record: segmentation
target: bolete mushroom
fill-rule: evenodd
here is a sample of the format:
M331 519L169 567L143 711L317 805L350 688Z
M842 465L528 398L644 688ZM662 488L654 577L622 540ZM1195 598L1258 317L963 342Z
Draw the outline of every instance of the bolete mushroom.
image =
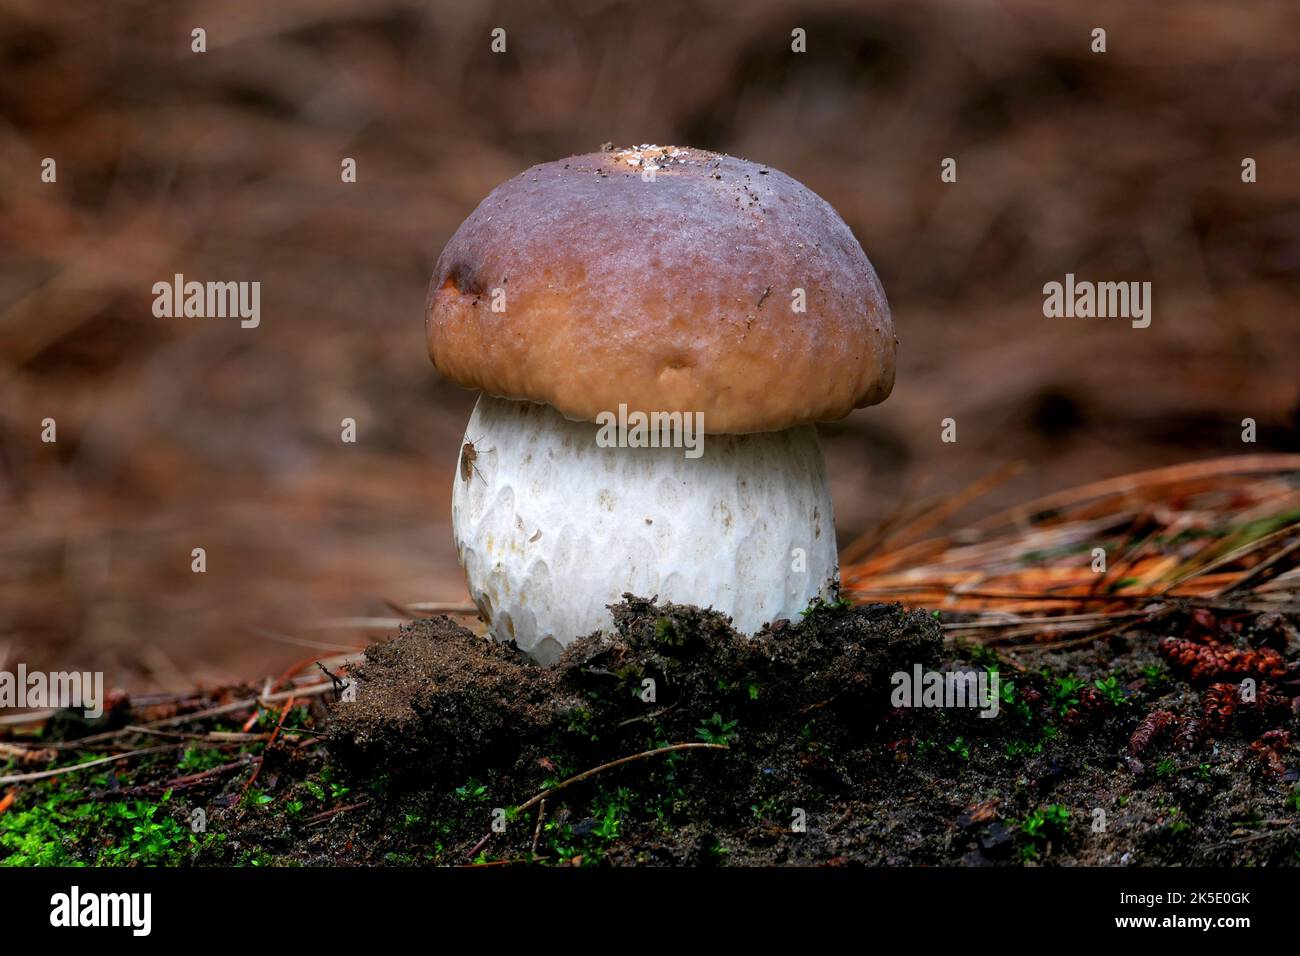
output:
M718 609L744 634L796 614L838 586L837 552L827 475L814 424L884 400L893 386L896 341L884 292L859 243L834 208L800 183L769 167L697 149L641 146L537 165L494 190L454 233L436 264L427 309L428 352L440 373L482 393L467 426L452 498L452 529L472 598L492 633L548 664L574 639L609 625L608 607L626 592ZM620 446L607 441L614 419L631 427ZM677 426L677 447L643 447Z

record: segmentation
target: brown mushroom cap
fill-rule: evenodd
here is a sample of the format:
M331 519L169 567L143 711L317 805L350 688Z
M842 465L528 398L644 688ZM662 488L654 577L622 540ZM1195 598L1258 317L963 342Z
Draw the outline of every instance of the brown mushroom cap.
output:
M426 322L429 353L439 371L456 382L497 396L549 404L570 419L593 421L602 411L701 412L709 433L772 431L803 423L837 419L888 397L894 381L896 341L886 298L872 266L851 231L830 205L800 183L773 169L732 157L694 149L646 147L578 156L536 166L495 189L460 226L441 254L431 284ZM795 310L797 289L803 289L806 311ZM642 177L647 165L654 165L653 182Z

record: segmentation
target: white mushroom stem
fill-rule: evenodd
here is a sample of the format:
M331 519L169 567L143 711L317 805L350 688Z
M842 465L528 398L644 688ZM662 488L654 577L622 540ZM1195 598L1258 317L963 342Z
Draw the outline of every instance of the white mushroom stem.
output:
M688 459L681 448L600 447L597 443L598 425L567 420L549 406L484 396L479 399L464 437L475 449L475 458L458 469L452 504L453 532L472 598L497 639L514 641L541 664L553 662L569 642L612 624L607 606L621 601L624 593L713 608L731 616L738 631L753 634L769 621L797 617L815 597L829 597L838 575L832 507L823 459L814 426L806 425L771 433L705 436L702 456Z

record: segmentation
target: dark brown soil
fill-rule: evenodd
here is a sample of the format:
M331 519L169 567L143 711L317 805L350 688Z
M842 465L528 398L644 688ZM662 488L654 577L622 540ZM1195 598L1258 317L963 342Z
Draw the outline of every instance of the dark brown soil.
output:
M929 616L883 605L859 608L819 607L800 623L781 622L751 640L735 633L721 614L630 598L614 609L615 630L578 640L553 668L536 668L510 647L493 643L443 618L411 624L393 642L370 649L357 674L356 701L335 706L327 736L333 757L355 774L381 772L406 806L410 794L452 790L469 779L488 783L486 808L515 806L562 778L623 756L680 742L722 741L731 749L659 756L619 768L563 794L552 808L552 830L576 830L579 849L595 818L584 815L593 797L617 803L619 837L584 852L623 862L694 859L703 845L721 847L713 832L716 821L731 819L760 830L786 811L851 788L857 752L878 735L889 708L889 674L917 663L937 663L941 643L937 626ZM490 839L491 857L530 850L536 820L513 821ZM490 827L486 811L466 834L471 848Z
M515 649L474 635L445 617L409 625L392 641L371 646L358 673L355 700L336 704L329 724L331 745L340 758L356 772L384 772L459 782L466 774L513 763L518 753L530 749L553 726L557 710L550 674L540 668L526 666Z
M625 755L677 742L724 738L731 749L651 757L595 776L549 800L537 854L550 863L578 857L615 863L749 863L990 864L1019 862L1118 864L1297 863L1300 840L1293 684L1262 681L1259 705L1243 705L1219 727L1202 726L1204 691L1185 682L1156 654L1159 634L1135 634L1067 652L1030 653L1014 665L979 649L944 651L937 624L929 615L884 605L818 608L801 622L782 622L751 640L740 636L716 613L632 599L614 609L615 630L574 643L556 667L542 670L445 619L412 624L392 643L373 650L360 670L357 703L334 708L329 743L337 760L361 773L383 768L394 807L443 820L449 806L456 819L439 860L527 860L532 853L536 808L489 837L491 808L516 806L558 780ZM891 675L919 663L926 669L995 666L1014 688L996 720L981 719L974 710L899 710L890 705ZM1272 647L1292 660L1299 649L1291 623L1269 617L1230 631L1244 652ZM1179 724L1135 748L1132 737L1148 714L1167 709ZM487 787L478 811L465 818L466 798L439 801L468 780ZM1202 622L1185 615L1171 618L1166 632L1200 637ZM655 700L642 700L645 679L654 680ZM405 848L422 845L412 834L393 841ZM363 838L373 855L384 845ZM807 830L794 827L802 809Z
M1014 662L983 648L945 645L935 618L894 605L818 605L799 622L780 622L751 639L736 634L718 613L630 598L613 608L614 630L580 639L553 668L537 668L516 652L442 618L411 623L390 641L372 646L355 672L355 699L315 703L286 724L251 789L246 784L253 759L192 782L167 754L83 778L81 799L98 806L171 792L164 812L182 822L203 807L212 834L173 862L350 865L527 864L1272 865L1300 863L1300 758L1295 743L1300 638L1293 619L1237 611L1215 617L1203 609L1167 615L1159 632L1134 632L1068 650L1022 652ZM985 720L973 709L895 708L890 676L919 664L926 669L997 668L1004 686L1000 714ZM725 743L726 747L653 753L598 772L539 801L529 799L586 770L673 744ZM1238 685L1215 679L1214 667L1258 668L1256 701L1241 702ZM106 838L62 836L62 853L101 863ZM40 813L43 784L24 791L10 813ZM244 717L236 714L206 729L233 729Z

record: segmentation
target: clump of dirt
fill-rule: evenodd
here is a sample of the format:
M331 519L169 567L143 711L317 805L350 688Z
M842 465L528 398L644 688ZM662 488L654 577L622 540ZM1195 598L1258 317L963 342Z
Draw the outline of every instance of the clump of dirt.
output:
M854 608L819 603L799 622L779 621L752 638L734 632L727 617L714 611L627 597L612 608L614 630L594 633L573 643L552 668L535 667L514 647L476 635L445 617L406 624L394 640L370 647L355 674L355 695L334 707L326 736L333 754L349 771L445 782L553 757L557 749L569 758L593 760L659 741L693 741L706 738L734 744L732 764L746 773L746 762L795 746L812 723L824 728L823 740L845 747L870 738L888 706L890 674L917 664L934 664L941 645L938 628L931 616L881 604Z
M364 661L352 676L356 686L344 691L343 700L334 707L328 727L328 742L343 764L364 775L377 771L434 778L452 778L471 770L497 765L531 746L554 725L557 711L553 678L543 669L528 666L516 649L476 635L445 617L406 624L395 639L368 647Z
M428 797L439 792L475 796L487 786L494 807L512 808L575 773L616 759L681 743L713 743L719 749L670 752L602 775L585 794L606 807L604 830L597 810L585 817L557 799L548 830L572 855L617 854L630 861L643 851L609 844L613 827L626 834L635 816L654 850L649 857L682 863L722 844L711 834L715 821L742 819L750 824L852 787L865 749L890 719L891 674L939 662L940 630L931 615L886 605L815 604L799 622L779 621L751 638L737 633L722 613L626 596L623 604L611 606L614 628L579 639L549 668L535 667L512 646L496 644L442 618L410 624L390 643L372 648L357 671L355 702L336 704L326 732L331 753L348 773L364 778L382 775L388 797L401 803L403 815L446 817L462 808ZM537 829L518 825L493 842L496 853L514 845L522 853Z

